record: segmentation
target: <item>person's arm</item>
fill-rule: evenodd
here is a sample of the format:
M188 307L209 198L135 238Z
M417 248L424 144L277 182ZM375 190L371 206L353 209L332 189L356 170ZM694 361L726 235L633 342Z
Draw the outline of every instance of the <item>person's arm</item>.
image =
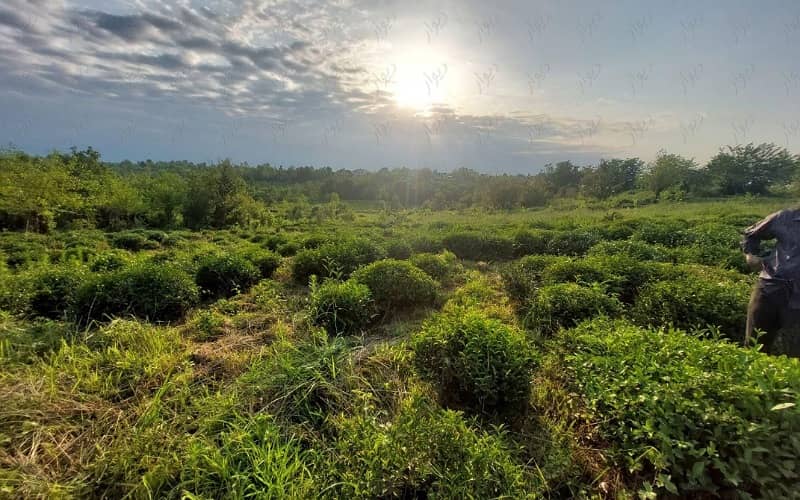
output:
M761 241L771 239L775 237L772 231L775 220L780 216L781 212L776 212L757 223L747 228L744 232L744 237L741 243L741 247L745 255L747 263L751 269L756 270L761 268L762 262L760 255L760 245Z

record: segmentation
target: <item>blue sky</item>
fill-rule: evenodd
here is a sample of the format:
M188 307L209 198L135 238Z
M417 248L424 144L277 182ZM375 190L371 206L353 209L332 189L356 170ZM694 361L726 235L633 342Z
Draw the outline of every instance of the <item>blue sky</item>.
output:
M232 2L6 0L0 7L0 141L34 152L93 145L107 160L180 159L209 162L224 159L281 165L306 165L372 169L400 166L446 170L464 166L487 172L534 173L547 163L569 159L584 165L602 158L636 156L650 161L660 149L705 161L725 144L770 141L800 152L800 1L546 1L450 2L253 0Z

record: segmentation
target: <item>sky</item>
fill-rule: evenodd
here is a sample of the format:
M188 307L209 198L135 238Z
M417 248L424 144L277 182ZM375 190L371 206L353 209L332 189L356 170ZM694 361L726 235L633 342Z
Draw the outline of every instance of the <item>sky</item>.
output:
M661 150L695 158L701 165L725 145L772 142L800 153L800 2L796 0L622 0L371 1L261 0L219 1L170 0L2 0L0 8L0 143L36 153L92 146L106 159L220 161L375 170L384 167L429 168L444 171L465 167L488 173L536 173L549 163L566 160L585 166L606 158L636 156L651 162Z

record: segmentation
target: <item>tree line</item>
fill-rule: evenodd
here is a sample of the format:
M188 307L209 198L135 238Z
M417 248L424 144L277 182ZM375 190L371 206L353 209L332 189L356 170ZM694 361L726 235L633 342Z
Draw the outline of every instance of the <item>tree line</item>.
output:
M540 173L528 175L490 175L463 168L450 172L421 169L395 168L375 171L322 168L239 164L224 161L214 164L186 162L103 162L99 152L91 148L38 156L11 149L0 151L0 229L44 232L57 228L95 227L109 231L137 227L201 229L265 224L275 215L277 205L285 208L282 213L291 218L339 216L346 212L338 200L378 202L388 208L415 208L445 209L478 206L501 209L545 206L560 198L580 198L626 202L631 199L651 201L746 194L763 195L788 192L800 183L800 157L772 143L725 146L703 166L686 157L661 151L650 164L636 158L600 160L596 165L580 166L568 161L547 165Z

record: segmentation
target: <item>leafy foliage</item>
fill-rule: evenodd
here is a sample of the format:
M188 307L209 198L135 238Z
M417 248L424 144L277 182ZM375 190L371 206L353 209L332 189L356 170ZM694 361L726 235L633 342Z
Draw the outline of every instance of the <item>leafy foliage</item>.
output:
M541 287L525 306L524 311L524 322L526 327L545 335L551 335L561 328L571 327L583 320L599 315L617 316L621 314L623 307L617 298L607 296L601 288L584 286L573 283L560 283Z
M313 323L324 328L330 335L353 334L358 333L369 324L374 314L374 308L370 290L367 286L352 280L341 282L329 279L318 285L313 279L312 281L310 303L311 319Z
M238 254L221 254L217 255L210 255L201 260L195 276L195 281L205 295L215 298L232 296L248 289L257 282L260 276L260 271L248 260Z
M346 278L359 267L383 258L386 254L381 247L364 238L354 238L323 244L319 248L303 250L294 257L292 273L295 281L306 284L310 276L315 275L322 277L339 277Z
M533 482L527 471L514 460L513 450L506 444L504 436L476 430L458 412L442 410L419 394L413 394L402 400L396 414L387 421L385 412L376 410L368 401L364 403L363 410L353 417L336 419L335 426L337 431L335 476L330 482L335 485L334 496L349 498L400 498L421 497L448 498L476 498L525 497L533 488Z
M599 423L600 439L612 442L614 453L630 471L648 477L660 493L684 496L699 492L719 494L736 491L754 496L791 497L799 486L795 463L800 447L796 434L800 429L800 415L797 404L800 400L800 366L795 360L771 357L723 342L699 340L675 330L651 331L624 323L599 320L585 324L563 336L559 342L562 347L553 356L562 356L565 376L584 402L590 418Z
M516 408L527 400L529 394L533 355L523 333L517 329L485 315L477 309L458 309L448 313L443 313L426 322L421 331L412 338L415 365L421 376L434 384L444 404L466 409L477 413L500 411Z
M744 332L746 312L749 295L749 284L723 279L709 280L691 276L677 279L653 282L644 286L637 299L631 314L640 324L659 326L671 325L677 328L687 329L710 326L719 327L722 332L732 338L740 338Z
M376 304L380 310L385 312L423 305L432 305L437 297L437 283L423 271L408 262L390 259L375 262L357 270L353 275L353 279L366 285L371 292Z
M74 307L75 315L79 322L84 323L94 320L103 320L110 316L118 316L130 315L153 321L169 321L179 319L198 301L199 293L196 285L188 274L172 266L145 262L93 277L88 280L77 290Z

